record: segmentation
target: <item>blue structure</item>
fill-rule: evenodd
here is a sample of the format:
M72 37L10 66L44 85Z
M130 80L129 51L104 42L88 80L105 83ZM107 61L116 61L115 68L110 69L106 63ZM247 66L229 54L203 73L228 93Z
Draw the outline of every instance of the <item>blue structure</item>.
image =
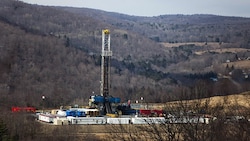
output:
M86 115L84 111L71 110L67 110L66 112L66 116L80 117L85 117Z
M94 102L97 103L103 103L105 100L103 96L94 96Z
M110 97L108 98L108 102L113 103L120 103L121 99L120 101L120 98Z

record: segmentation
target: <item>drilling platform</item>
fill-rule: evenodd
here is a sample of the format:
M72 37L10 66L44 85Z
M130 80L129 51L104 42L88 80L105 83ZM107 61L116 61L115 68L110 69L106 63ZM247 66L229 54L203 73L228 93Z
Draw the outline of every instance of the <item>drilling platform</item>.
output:
M120 98L115 98L110 95L110 90L111 86L110 79L110 74L111 68L110 64L111 60L112 52L110 48L110 31L108 29L102 30L102 42L101 61L101 72L100 91L100 95L91 96L90 101L90 102L96 104L100 112L101 115L112 114L114 114L114 112L112 109L112 103L120 103Z
M165 117L146 117L144 116L156 115L154 114L162 115L162 110L145 110L139 109L141 110L132 109L129 101L127 105L121 104L119 106L120 100L121 102L120 98L112 97L110 93L111 87L110 77L111 69L111 60L112 52L110 46L110 31L107 29L102 30L102 48L101 55L101 67L100 90L100 95L92 95L89 100L89 104L90 108L71 108L67 110L59 109L52 112L57 114L52 114L42 113L38 115L38 120L48 123L52 123L56 125L79 124L147 124L151 123L158 124L165 123ZM138 117L139 114L145 117ZM14 111L19 111L17 110L14 109Z

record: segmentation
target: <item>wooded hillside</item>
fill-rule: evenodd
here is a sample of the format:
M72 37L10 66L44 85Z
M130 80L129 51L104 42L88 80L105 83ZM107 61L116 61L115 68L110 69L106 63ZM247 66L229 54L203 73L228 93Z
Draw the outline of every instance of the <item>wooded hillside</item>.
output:
M147 102L164 102L179 99L184 94L189 95L184 99L192 99L198 97L207 97L215 95L225 95L249 90L249 68L238 68L229 64L225 66L227 60L237 62L240 58L245 60L250 56L249 47L249 29L250 18L224 17L209 15L174 15L154 17L138 17L87 9L80 9L31 5L13 0L0 0L0 102L0 106L9 109L10 106L15 106L56 107L73 104L86 105L90 95L99 94L101 37L101 30L107 28L111 30L111 48L113 52L112 61L111 84L113 96L121 97L123 102L130 99L135 100L143 96ZM231 47L245 49L234 52L224 52L220 53L213 51ZM42 101L41 95L46 96L46 101ZM174 46L165 47L166 43ZM196 53L202 51L202 56ZM176 46L177 42L184 43Z

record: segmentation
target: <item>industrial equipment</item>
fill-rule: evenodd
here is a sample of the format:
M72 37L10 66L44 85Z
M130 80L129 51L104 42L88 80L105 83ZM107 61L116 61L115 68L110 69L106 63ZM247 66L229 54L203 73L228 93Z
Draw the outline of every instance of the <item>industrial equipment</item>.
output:
M103 30L102 31L102 43L101 62L101 79L100 84L101 82L100 89L100 95L91 96L90 101L90 103L96 104L99 110L101 115L113 114L114 112L112 109L111 104L114 103L120 103L120 98L115 98L111 96L110 95L110 69L110 64L111 60L112 52L110 48L110 31L107 29Z

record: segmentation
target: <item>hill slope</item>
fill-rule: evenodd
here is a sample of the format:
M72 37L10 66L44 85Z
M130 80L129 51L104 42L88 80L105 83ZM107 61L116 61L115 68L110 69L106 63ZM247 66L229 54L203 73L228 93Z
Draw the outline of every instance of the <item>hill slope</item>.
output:
M148 38L152 32L159 33L164 33L156 28L148 28L148 23L159 20L160 16L156 18L136 17L111 13L101 12L85 9L80 9L77 14L70 10L76 10L71 8L67 11L59 7L50 7L26 4L19 1L11 0L2 0L0 3L0 23L1 29L0 40L0 82L1 104L9 106L14 105L33 105L39 107L45 106L50 107L76 103L86 105L88 101L88 97L94 93L99 95L101 37L101 30L108 27L111 31L111 47L114 55L112 58L112 95L120 97L125 101L129 99L139 99L142 95L149 102L162 102L176 99L184 93L190 96L189 99L196 98L196 94L200 97L207 97L215 95L222 95L249 90L249 80L241 77L242 72L236 68L221 66L227 59L234 61L236 57L235 53L225 53L221 54L209 51L211 49L225 48L229 46L237 45L239 47L237 42L233 43L208 42L202 45L185 43L176 47L165 47L163 42L159 43L158 38ZM232 29L232 34L236 34L238 31L245 30L245 25L238 30L234 30L235 21L233 17L233 20L228 22L234 26L227 25ZM204 15L195 15L191 16L180 16L187 20L202 17L206 19L210 16ZM233 72L229 79L223 77L219 78L220 72ZM239 51L236 56L242 58L249 56L249 52ZM189 28L182 25L176 31L175 35L182 34L181 30ZM179 15L172 16L173 23L180 23ZM218 19L211 23L204 22L197 24L207 26L217 23ZM250 19L243 19L239 18L239 23L243 25ZM128 27L114 23L120 23L125 24L124 20L129 22ZM141 28L145 29L149 29L143 35ZM46 101L42 101L41 96L46 95ZM167 26L172 26L171 21L167 21ZM200 36L195 33L191 36L197 38ZM211 78L218 78L220 81L212 81ZM197 25L194 22L191 27L195 29ZM193 30L186 31L190 36ZM139 26L141 22L146 22L147 24ZM202 52L208 50L201 55L195 53ZM211 16L214 19L223 17ZM137 26L131 26L131 21ZM238 37L245 38L245 35ZM92 16L96 14L100 16ZM216 48L213 44L217 44Z
M74 102L85 104L88 102L88 97L94 92L99 92L100 66L101 30L105 28L110 28L112 35L112 49L114 53L112 66L114 64L113 73L113 88L114 94L123 97L130 95L129 91L139 89L144 86L148 86L153 82L144 77L133 76L132 78L126 76L130 74L121 61L130 56L138 60L160 53L161 47L157 44L144 37L121 30L113 28L109 25L98 21L87 16L79 16L63 11L48 7L29 5L18 1L6 0L2 0L0 8L1 43L0 41L1 50L0 54L1 58L0 63L1 69L0 73L1 81L1 100L5 100L2 104L13 105L55 106L64 105ZM46 100L45 105L41 98L42 94L46 96ZM131 81L135 81L129 86L124 85ZM150 52L153 45L156 52ZM133 86L135 82L139 84L135 87ZM141 53L142 47L145 51ZM124 37L125 32L128 36Z
M152 17L144 17L132 16L110 12L105 12L105 11L83 8L60 7L59 9L62 9L70 12L75 13L82 15L88 15L92 17L121 29L136 32L142 35L150 38L158 42L168 42L172 43L177 42L221 42L238 43L245 47L249 44L249 40L250 24L249 26L250 18L233 17L229 17L213 15L164 15Z

